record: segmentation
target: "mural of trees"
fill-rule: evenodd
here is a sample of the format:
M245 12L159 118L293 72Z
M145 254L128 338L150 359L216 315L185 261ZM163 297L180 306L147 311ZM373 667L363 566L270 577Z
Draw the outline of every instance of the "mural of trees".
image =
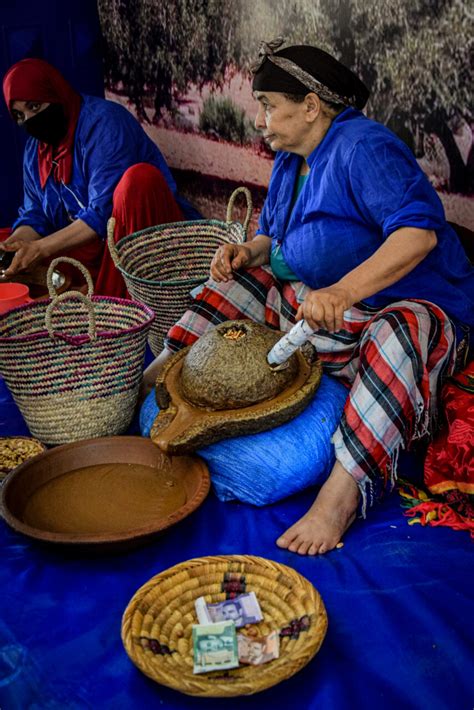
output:
M421 156L427 135L435 136L449 162L449 187L453 192L473 190L472 153L468 161L463 160L452 134L451 125L456 120L473 121L471 92L472 78L470 71L473 50L474 18L467 0L301 0L177 0L169 4L157 0L99 0L99 10L107 49L106 73L109 87L122 87L136 107L140 117L145 121L144 97L151 97L155 121L193 84L221 87L228 76L237 71L248 72L260 40L282 35L291 43L310 43L327 50L356 71L373 91L367 109L368 115L391 127Z
M101 23L106 45L106 81L109 88L122 87L136 107L139 116L142 120L147 121L144 103L144 98L151 95L154 109L154 120L158 120L163 108L172 109L174 98L185 92L190 83L201 85L209 81L217 86L222 84L226 67L230 62L239 60L238 41L235 31L239 11L238 2L223 3L217 0L175 0L169 3L158 0L100 0L98 5Z

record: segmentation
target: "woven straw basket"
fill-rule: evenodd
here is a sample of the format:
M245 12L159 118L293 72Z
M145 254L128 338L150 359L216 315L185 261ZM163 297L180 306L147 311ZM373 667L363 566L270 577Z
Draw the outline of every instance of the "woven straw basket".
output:
M327 615L320 595L308 581L293 569L281 564L254 556L231 555L196 558L177 565L154 577L136 592L125 611L122 622L122 640L129 656L142 672L157 682L190 695L213 697L226 697L256 693L292 676L310 661L320 648L327 629ZM208 602L218 602L252 590L256 593L265 620L251 627L263 636L277 629L280 634L280 658L262 665L242 665L235 669L193 675L192 625L198 623L193 602L201 595Z
M247 188L241 187L235 190L230 197L227 209L226 222L215 220L203 220L171 223L148 228L122 238L116 244L114 240L115 219L108 220L108 245L113 261L123 276L129 292L133 298L149 306L156 313L156 319L150 331L149 342L152 351L156 355L162 350L164 337L168 331L183 314L191 303L190 291L208 279L211 261L218 247L225 243L241 243L245 240L252 212L251 193ZM232 220L234 202L239 193L244 193L247 203L247 213L243 224Z
M21 306L0 316L0 371L33 436L46 444L61 444L83 439L119 434L126 430L133 416L141 378L147 335L154 317L153 312L142 303L114 298L93 296L93 284L89 273L80 263L70 258L63 257L53 260L48 270L47 281L50 298ZM86 279L88 287L87 297L74 290L57 296L52 283L53 268L61 262L67 262L77 267Z

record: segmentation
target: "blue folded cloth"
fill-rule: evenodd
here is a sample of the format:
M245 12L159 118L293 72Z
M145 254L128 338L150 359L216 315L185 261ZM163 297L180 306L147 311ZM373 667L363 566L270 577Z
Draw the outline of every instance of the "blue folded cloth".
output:
M200 449L196 452L207 462L215 492L221 501L238 500L260 506L275 502L312 485L322 485L327 478L334 463L334 449L331 438L338 425L348 393L347 388L334 378L323 374L320 386L307 408L293 420L265 432L226 439ZM153 390L146 399L140 411L140 429L143 436L149 436L152 425L159 411Z

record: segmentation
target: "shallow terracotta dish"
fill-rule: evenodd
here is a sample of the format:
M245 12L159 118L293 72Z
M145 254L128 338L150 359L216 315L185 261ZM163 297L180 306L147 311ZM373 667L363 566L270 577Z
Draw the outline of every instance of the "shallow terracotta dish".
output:
M209 491L210 481L207 467L201 459L191 456L167 457L148 439L124 436L90 439L54 448L19 466L7 479L2 490L2 513L7 523L17 531L41 541L63 544L106 546L118 546L142 541L183 519L200 505Z

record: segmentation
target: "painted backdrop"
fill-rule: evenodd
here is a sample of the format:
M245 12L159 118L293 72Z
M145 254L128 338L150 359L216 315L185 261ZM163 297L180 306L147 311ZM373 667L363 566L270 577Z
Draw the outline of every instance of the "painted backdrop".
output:
M366 114L391 127L413 149L419 161L443 199L449 219L474 229L474 164L472 98L470 94L469 58L473 47L473 22L468 0L281 0L176 0L171 4L156 0L99 0L98 6L105 43L105 65L108 96L127 105L145 125L151 136L158 142L188 195L196 200L207 216L220 216L232 184L251 184L258 202L271 173L272 157L253 128L255 105L251 94L249 66L256 55L259 41L283 34L291 43L313 43L330 52L356 71L373 91Z

